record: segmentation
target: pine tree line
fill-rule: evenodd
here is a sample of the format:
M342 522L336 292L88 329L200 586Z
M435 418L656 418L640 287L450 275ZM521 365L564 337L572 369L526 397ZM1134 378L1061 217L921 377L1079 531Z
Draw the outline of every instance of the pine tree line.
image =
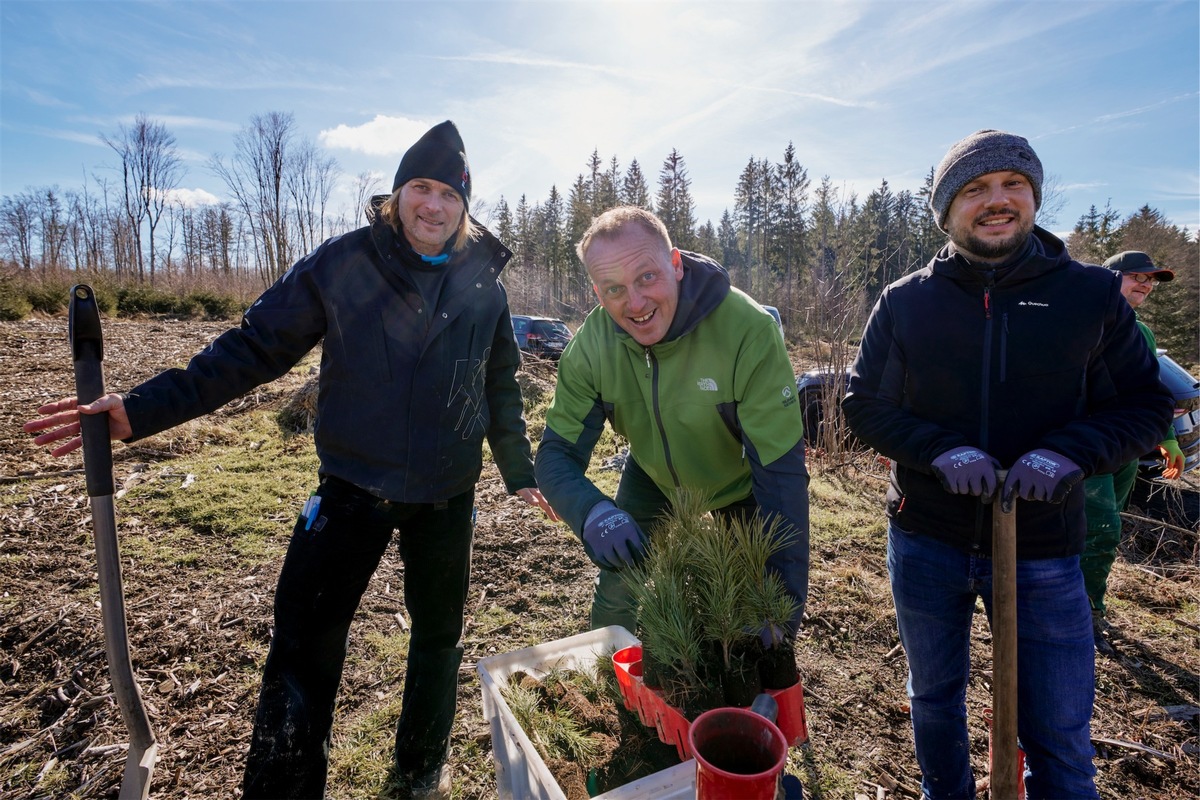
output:
M638 205L660 215L677 246L712 256L728 269L735 285L780 310L789 336L844 342L857 336L872 304L886 284L925 264L946 241L929 208L933 171L931 167L918 191L894 191L886 179L863 198L836 185L828 174L814 182L790 142L778 160L751 156L731 189L733 202L716 221L698 221L688 165L675 148L662 161L654 187L636 158L624 167L616 154L606 160L595 150L564 196L555 184L542 201L522 193L513 206L503 195L493 205L477 198L471 212L514 250L505 278L513 311L580 320L596 303L574 248L594 216L618 204ZM163 125L140 115L132 126L100 139L119 157L118 178L93 175L80 191L43 187L0 198L0 256L9 271L68 270L111 273L119 279L153 283L157 277L204 274L257 280L264 286L326 238L362 225L362 211L379 182L366 173L355 176L351 209L334 212L329 199L340 176L339 166L313 143L297 135L292 114L272 112L254 117L235 137L231 156L213 155L205 166L222 180L232 200L209 204L185 204L175 191L184 174L173 136ZM1193 363L1200 362L1196 332L1199 310L1196 237L1147 206L1126 217L1107 205L1081 217L1067 243L1076 259L1098 263L1121 249L1140 249L1179 273L1176 281L1159 289L1143 313L1163 345ZM1054 177L1046 179L1039 222L1048 228L1062 204Z

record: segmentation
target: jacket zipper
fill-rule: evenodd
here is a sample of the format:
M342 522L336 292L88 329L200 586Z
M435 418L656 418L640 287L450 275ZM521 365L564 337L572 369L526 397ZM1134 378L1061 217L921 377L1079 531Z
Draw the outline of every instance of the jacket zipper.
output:
M991 345L993 334L993 319L991 301L991 291L994 285L995 271L991 269L985 273L985 280L983 296L984 323L980 408L980 449L989 452L988 422L989 416ZM984 525L984 510L983 503L978 503L976 511L976 522L974 535L971 545L972 551L981 551Z
M1001 315L1000 369L1000 383L1006 383L1007 371L1007 340L1009 331L1008 326L1009 317L1007 311Z
M663 447L666 465L671 475L673 483L676 489L680 488L681 484L673 464L670 447L662 419L659 401L659 388L658 383L659 375L656 358L652 361L651 349L647 347L644 349L647 365L650 370L652 400L654 419L659 432Z

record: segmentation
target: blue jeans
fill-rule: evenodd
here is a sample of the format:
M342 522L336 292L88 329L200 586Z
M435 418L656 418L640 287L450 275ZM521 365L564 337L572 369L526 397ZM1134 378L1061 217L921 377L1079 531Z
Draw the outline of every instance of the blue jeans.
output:
M460 641L471 560L473 489L439 504L405 504L382 501L343 481L327 477L316 492L322 499L316 524L307 529L303 519L296 523L275 594L274 633L266 663L244 779L244 799L324 797L335 699L347 650L349 628L360 600L396 530L398 549L404 568L404 598L411 624L401 710L394 747L394 770L401 775L420 775L445 761L456 707L458 671L463 651Z
M900 636L909 664L908 690L917 758L923 774L922 789L926 798L974 798L975 786L970 765L966 707L971 623L977 596L982 598L990 621L992 608L992 559L975 556L889 523L888 565ZM1094 696L1094 659L1091 615L1077 556L1057 559L1022 560L1017 563L1018 673L1018 737L1026 757L1025 787L1029 799L1096 798L1090 725Z

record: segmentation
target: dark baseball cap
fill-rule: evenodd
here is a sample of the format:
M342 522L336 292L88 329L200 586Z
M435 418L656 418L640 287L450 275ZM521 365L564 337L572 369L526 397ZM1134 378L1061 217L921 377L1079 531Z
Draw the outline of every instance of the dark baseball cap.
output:
M1172 281L1174 274L1171 270L1156 267L1151 259L1146 253L1138 251L1124 251L1111 257L1104 262L1103 266L1111 270L1123 273L1131 273L1150 274L1160 282Z

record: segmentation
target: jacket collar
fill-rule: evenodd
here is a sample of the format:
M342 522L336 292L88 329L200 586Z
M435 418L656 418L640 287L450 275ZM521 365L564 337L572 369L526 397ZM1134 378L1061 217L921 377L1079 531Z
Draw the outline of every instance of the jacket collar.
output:
M701 254L685 251L680 251L684 271L675 316L663 341L671 341L689 333L723 301L730 291L731 281L727 270L717 262Z
M943 275L961 284L997 286L1014 284L1032 279L1070 263L1071 259L1064 242L1041 227L1035 226L1023 253L1015 262L1001 265L984 265L971 263L960 253L952 242L948 242L931 261L930 267L935 274Z
M496 280L511 257L511 251L506 247L486 228L478 226L483 233L465 249L452 255L445 267L451 271L447 274L448 287L483 279ZM403 260L397 257L402 248L411 249L410 245L393 231L390 225L377 216L370 223L369 234L376 252L385 269L403 272L399 267ZM485 276L480 274L490 270Z

